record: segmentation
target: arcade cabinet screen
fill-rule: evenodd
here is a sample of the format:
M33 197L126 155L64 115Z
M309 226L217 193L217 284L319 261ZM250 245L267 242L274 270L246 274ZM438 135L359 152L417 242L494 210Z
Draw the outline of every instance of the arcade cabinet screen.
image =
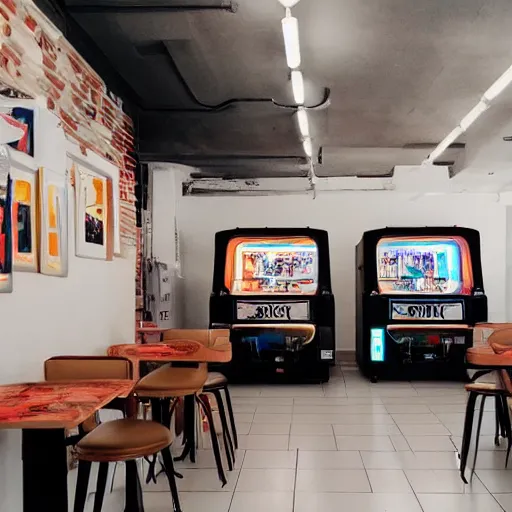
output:
M309 238L288 238L280 237L258 238L250 238L236 237L228 243L225 273L225 286L233 295L280 294L293 294L312 295L316 293L318 285L318 253L316 243Z
M377 243L377 266L379 290L383 294L400 294L404 293L421 294L460 294L467 295L471 294L473 284L471 262L468 243L462 237L419 237L415 238L399 237L384 237Z

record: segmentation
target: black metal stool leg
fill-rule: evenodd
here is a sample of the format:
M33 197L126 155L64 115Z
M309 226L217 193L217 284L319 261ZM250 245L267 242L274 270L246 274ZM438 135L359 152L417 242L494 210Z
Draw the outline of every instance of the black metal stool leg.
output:
M102 462L99 466L99 470L97 480L96 491L95 495L93 512L101 512L102 509L105 492L108 474L108 470L109 466L108 462Z
M175 476L175 472L172 458L169 447L161 451L164 464L165 470L169 483L171 493L173 501L173 512L181 512L181 508Z
M495 423L496 421L495 429L495 433L494 442L495 446L499 446L500 444L500 433L501 423L502 421L500 412L501 410L501 398L498 394L496 395L495 396Z
M211 391L211 392L215 397L218 406L223 432L223 438L228 466L229 471L233 470L235 455L234 449L231 438L227 421L226 413L222 397L220 390L216 389Z
M465 469L469 452L472 431L474 412L475 405L478 394L475 392L470 392L466 408L463 437L462 441L460 463L460 474L462 479L464 483L468 483L465 477Z
M191 462L195 463L196 450L195 413L195 395L184 396L184 434L183 438L184 444L184 448L182 454L174 458L175 461L184 461L189 454Z
M502 405L503 422L505 427L506 434L507 440L507 448L505 466L507 469L508 465L508 461L510 453L512 446L512 429L509 410L508 405L507 398L504 394L500 394L500 397Z
M91 462L87 461L80 460L79 462L76 488L74 504L74 512L82 512L84 511L88 495L88 487L91 468Z
M222 481L223 487L227 484L227 480L224 471L222 463L222 459L219 446L217 437L212 413L211 408L207 400L201 395L196 395L196 399L203 410L207 418L209 426L213 450L216 462L219 479Z
M475 448L475 452L473 462L473 466L471 471L471 475L470 479L472 479L474 474L477 458L479 445L479 441L484 410L486 395L482 393L481 398L480 411L479 415L476 435Z
M238 439L235 421L230 394L227 384L224 389L226 399L226 403L229 415L231 427L235 449L238 449Z
M138 474L136 460L126 461L126 491L125 512L144 512L142 490Z

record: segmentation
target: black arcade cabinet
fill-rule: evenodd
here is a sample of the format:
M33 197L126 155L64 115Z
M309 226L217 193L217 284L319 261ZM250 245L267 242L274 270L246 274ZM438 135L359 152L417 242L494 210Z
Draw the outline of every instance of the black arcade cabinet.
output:
M462 379L466 378L465 361L465 350L472 345L472 327L478 322L487 322L487 298L484 293L481 264L480 237L477 230L455 227L426 227L422 228L387 228L365 232L356 249L356 354L358 364L364 374L374 380L380 377L435 378Z
M306 228L298 229L257 228L222 231L216 234L213 285L210 303L210 327L227 326L231 329L233 356L232 362L222 369L234 380L268 380L325 381L329 380L329 367L335 360L334 299L331 288L328 235L326 231Z

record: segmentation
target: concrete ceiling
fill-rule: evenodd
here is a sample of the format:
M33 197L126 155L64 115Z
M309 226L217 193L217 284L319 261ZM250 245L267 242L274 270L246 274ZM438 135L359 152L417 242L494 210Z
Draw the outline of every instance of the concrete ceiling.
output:
M386 175L397 165L419 164L428 154L431 147L442 139L478 101L484 91L512 62L512 2L508 0L431 0L422 3L409 0L302 0L292 11L299 20L303 69L306 82L306 103L311 106L321 104L327 87L330 91L329 107L308 111L315 148L321 158L316 170L320 176ZM65 0L69 12L94 40L138 99L140 150L143 160L184 162L201 169L205 176L301 176L308 171L293 114L295 109L275 105L293 105L281 31L282 6L275 0L238 0L235 10L227 0ZM467 135L475 147L492 135L482 122L479 130ZM507 108L507 114L494 113L503 125L509 118Z

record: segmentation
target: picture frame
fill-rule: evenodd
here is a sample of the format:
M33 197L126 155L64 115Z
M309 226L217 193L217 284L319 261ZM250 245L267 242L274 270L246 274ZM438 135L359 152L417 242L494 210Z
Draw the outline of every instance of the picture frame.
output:
M38 172L39 208L40 252L40 273L51 276L62 277L67 277L68 273L68 209L67 174L60 174L50 169L41 167Z

